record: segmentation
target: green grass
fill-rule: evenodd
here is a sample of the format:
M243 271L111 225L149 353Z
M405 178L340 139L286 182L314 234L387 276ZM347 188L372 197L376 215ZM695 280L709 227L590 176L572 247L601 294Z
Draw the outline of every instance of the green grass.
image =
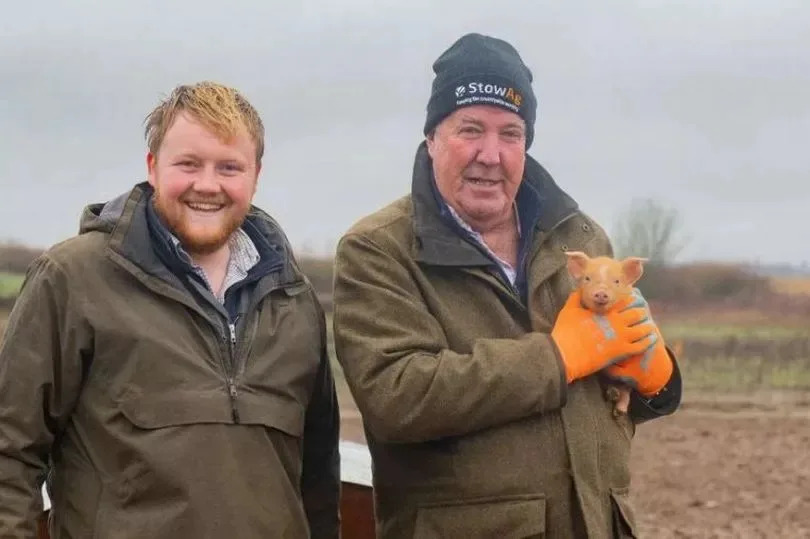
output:
M685 388L737 392L744 390L766 389L779 390L810 389L810 358L800 358L777 361L771 361L766 358L750 358L744 359L718 356L691 360L687 357L680 358L679 363Z
M3 272L0 272L0 298L12 298L16 296L22 284L24 277L22 274L15 274Z
M661 330L670 345L680 342L684 347L683 354L678 358L685 388L730 392L757 390L777 390L810 389L810 357L803 357L802 353L768 357L758 357L746 346L746 342L772 342L779 345L781 341L802 340L810 337L810 329L804 324L759 323L748 321L736 323L724 319L713 323L706 316L695 320L675 320L662 322ZM698 350L704 350L699 357L690 357L690 343L704 343ZM737 346L728 348L729 339L735 339ZM741 349L744 355L738 355Z
M661 331L669 341L695 339L723 340L730 337L769 340L775 340L786 339L810 335L810 327L775 325L748 325L725 323L727 324L709 324L694 322L661 323Z
M9 314L7 311L0 308L0 344L2 343L3 337L7 323L8 315Z

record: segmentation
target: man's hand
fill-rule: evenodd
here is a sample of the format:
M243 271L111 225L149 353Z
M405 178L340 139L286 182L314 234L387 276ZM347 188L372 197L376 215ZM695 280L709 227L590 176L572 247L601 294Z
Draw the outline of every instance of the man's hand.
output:
M566 371L568 384L630 357L644 354L653 343L654 328L648 323L649 313L644 306L634 306L635 297L619 302L606 315L598 315L582 306L580 290L574 290L559 314L551 333L552 338L560 352Z
M610 378L626 384L635 389L643 396L648 397L655 395L667 384L672 374L673 368L672 361L665 347L664 340L659 329L652 320L648 305L639 291L634 289L632 304L624 308L633 309L644 309L647 319L646 324L654 330L653 337L655 344L642 354L634 355L630 358L611 365L606 370L606 375Z

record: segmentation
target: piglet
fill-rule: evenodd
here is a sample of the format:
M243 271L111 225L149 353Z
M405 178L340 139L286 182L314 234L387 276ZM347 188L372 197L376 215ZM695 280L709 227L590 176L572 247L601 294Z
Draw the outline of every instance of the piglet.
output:
M581 292L583 306L597 314L604 314L618 301L631 294L633 290L633 286L643 274L643 264L648 259L637 257L629 257L619 260L607 256L591 257L580 251L567 251L567 268ZM614 416L618 417L627 413L630 399L630 389L625 385L611 382L606 389L607 399L614 403Z

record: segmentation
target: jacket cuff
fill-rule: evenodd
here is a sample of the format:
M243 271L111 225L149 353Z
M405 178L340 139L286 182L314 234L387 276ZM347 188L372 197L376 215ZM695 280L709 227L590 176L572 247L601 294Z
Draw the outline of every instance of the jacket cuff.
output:
M682 380L678 364L671 349L666 348L673 365L673 371L667 384L654 396L647 398L635 391L631 391L630 414L636 423L640 423L673 414L679 407L682 397Z

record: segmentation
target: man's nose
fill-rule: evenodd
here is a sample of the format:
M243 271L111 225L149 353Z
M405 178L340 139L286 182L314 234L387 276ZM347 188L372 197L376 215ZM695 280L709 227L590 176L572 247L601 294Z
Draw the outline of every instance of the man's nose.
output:
M480 147L476 159L478 162L487 166L495 166L500 164L500 142L497 133L486 133L480 140Z
M194 183L193 188L195 191L205 193L218 193L221 189L216 169L214 164L206 164L200 171Z

